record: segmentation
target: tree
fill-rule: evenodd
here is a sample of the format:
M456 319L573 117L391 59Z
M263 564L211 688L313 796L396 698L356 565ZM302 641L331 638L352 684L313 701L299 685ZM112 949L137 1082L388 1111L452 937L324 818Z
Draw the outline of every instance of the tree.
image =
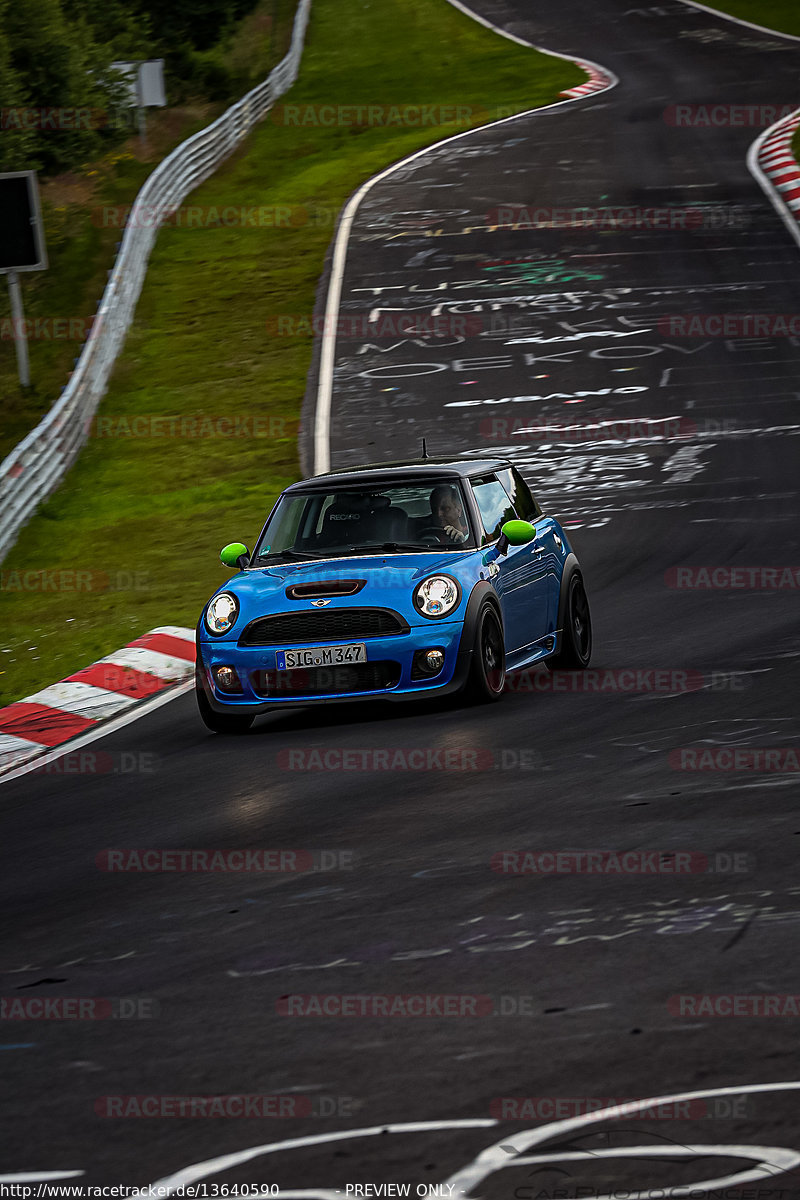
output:
M35 134L25 128L27 124L26 114L30 105L29 98L21 77L12 64L12 53L7 31L7 11L12 0L0 0L0 171L8 171L38 168L39 163L36 157Z
M10 152L19 164L51 172L75 166L98 152L104 139L113 136L120 84L103 84L102 75L107 63L84 16L77 15L69 22L58 0L2 0L3 85L28 113L16 113L17 135Z

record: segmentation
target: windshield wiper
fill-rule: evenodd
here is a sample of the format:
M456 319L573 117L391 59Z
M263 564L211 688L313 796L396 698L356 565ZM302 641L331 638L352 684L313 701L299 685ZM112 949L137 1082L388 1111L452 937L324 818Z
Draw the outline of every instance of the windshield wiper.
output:
M418 543L389 541L378 544L368 544L361 546L355 546L332 548L326 552L305 551L301 552L290 549L258 556L258 563L265 563L270 560L279 561L284 558L293 561L301 561L313 559L332 559L349 555L368 554L387 551L392 552L435 550L448 550L448 544L432 545L425 543Z
M376 551L391 551L395 552L406 551L414 551L438 549L447 547L441 546L434 546L423 543L417 543L391 541L378 544L369 544L358 547L352 546L347 548L347 553L370 553Z
M277 552L270 552L265 555L258 555L259 563L271 559L279 560L287 558L291 561L303 561L311 559L320 559L334 557L332 554L308 551L302 552L288 549Z

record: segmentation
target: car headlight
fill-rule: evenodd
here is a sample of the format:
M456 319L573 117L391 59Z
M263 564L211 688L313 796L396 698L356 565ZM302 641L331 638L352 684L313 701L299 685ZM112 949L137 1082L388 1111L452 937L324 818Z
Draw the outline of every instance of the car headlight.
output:
M435 575L423 581L418 587L414 595L414 602L417 609L425 616L431 619L441 618L447 615L458 605L460 597L460 590L456 581L449 577L441 575Z
M230 592L221 592L213 597L207 606L205 614L205 623L210 632L215 635L225 634L233 625L238 617L239 605L237 597Z

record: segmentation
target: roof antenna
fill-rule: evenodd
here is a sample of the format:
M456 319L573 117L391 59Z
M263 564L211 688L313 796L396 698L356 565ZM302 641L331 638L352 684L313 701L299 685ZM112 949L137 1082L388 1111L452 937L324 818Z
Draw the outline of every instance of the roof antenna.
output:
M427 461L428 457L425 436L422 439L422 459Z

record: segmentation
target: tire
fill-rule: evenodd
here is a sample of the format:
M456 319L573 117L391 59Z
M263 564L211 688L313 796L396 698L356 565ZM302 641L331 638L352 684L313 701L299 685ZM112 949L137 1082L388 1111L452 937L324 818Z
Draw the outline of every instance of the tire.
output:
M463 694L466 701L474 704L491 703L500 700L503 694L506 675L504 642L501 622L493 605L487 603L479 614L469 676Z
M233 735L245 733L251 726L255 716L242 714L218 714L210 705L202 685L197 684L195 691L200 717L207 728L213 732L225 735Z
M591 617L586 592L580 572L574 571L570 577L567 587L560 647L556 653L543 661L549 670L566 670L585 669L590 663L592 647L592 636Z

